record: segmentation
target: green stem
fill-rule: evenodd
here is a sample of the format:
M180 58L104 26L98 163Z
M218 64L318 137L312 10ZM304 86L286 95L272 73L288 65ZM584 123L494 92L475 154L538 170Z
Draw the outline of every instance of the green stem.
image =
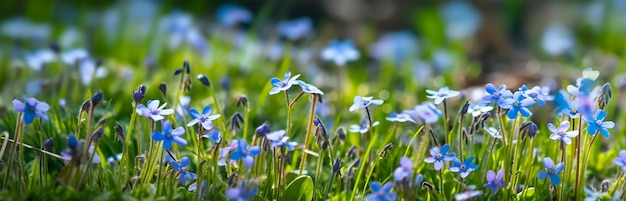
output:
M19 113L17 120L16 131L14 137L14 141L12 145L9 157L8 166L7 166L3 184L2 189L8 189L8 185L10 178L10 172L12 167L14 154L17 147L17 142L19 139L21 135L23 127L23 123L22 119L23 113ZM9 139L4 139L7 140Z
M131 136L136 116L137 103L135 103L134 105L133 103L133 108L130 121L129 123L128 132L125 137L125 141L123 147L122 146L123 151L122 158L120 164L120 170L118 173L118 181L126 183L127 179L122 177L125 176L129 176L130 174L130 169L132 168L129 168L130 164L129 155L129 151L128 147L130 143Z
M581 165L580 156L582 140L582 123L583 125L582 117L579 117L578 126L578 135L576 136L575 145L576 146L575 151L576 155L575 156L576 160L576 164L575 177L576 177L575 181L574 200L577 200L578 194L580 191L579 180L580 182L580 167Z
M443 115L444 131L445 131L444 135L448 140L447 142L451 144L452 144L452 140L450 136L447 134L449 134L448 119L447 101L447 99L443 99L444 117ZM428 129L427 132L429 132ZM461 156L462 158L462 153ZM462 128L462 125L461 126Z
M314 94L311 95L312 99L310 114L306 137L305 141L303 154L301 160L300 166L299 173L298 175L302 175L304 169L307 153L309 143L311 135L311 133L313 125L315 111L316 101L316 95L312 95Z

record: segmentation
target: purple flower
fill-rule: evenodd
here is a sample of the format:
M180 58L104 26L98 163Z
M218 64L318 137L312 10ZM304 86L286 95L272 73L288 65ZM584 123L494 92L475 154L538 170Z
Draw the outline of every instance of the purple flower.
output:
M499 107L501 107L505 109L509 109L507 116L510 119L514 119L517 117L518 113L522 115L524 117L528 117L532 115L532 114L528 108L532 106L534 103L533 99L525 96L520 92L516 92L513 96L513 99L509 99L503 100Z
M495 194L499 188L504 188L506 183L505 182L503 179L504 175L504 168L502 168L498 171L497 176L492 170L488 170L487 174L486 175L486 179L488 183L483 185L486 188L491 188L492 190L492 194Z
M349 129L350 132L364 134L368 132L369 130L369 125L368 121L364 121L366 120L362 121L359 124L351 125ZM372 123L372 128L380 124L378 123L380 122L376 121Z
M278 130L280 131L275 131L265 135L267 140L268 139L272 148L275 148L283 146L288 150L290 151L294 150L294 146L298 145L297 144L296 142L289 142L289 137L285 136L286 132L285 130Z
M462 178L464 178L468 176L470 172L471 172L479 168L479 165L473 164L470 163L473 161L474 157L468 157L462 164L461 162L458 158L454 158L452 161L452 166L450 167L450 171L453 172L459 172Z
M497 88L491 83L487 83L489 84L486 84L485 89L488 94L489 95L485 95L482 99L483 101L489 103L494 102L492 103L500 104L500 100L508 98L513 97L513 95L511 91L506 89L506 85L504 84L503 84L499 86L501 87Z
M324 94L320 89L313 85L312 85L300 80L297 80L298 85L303 89L301 90L305 93L312 94L324 95Z
M604 121L604 120L606 116L606 112L603 110L598 110L595 115L595 117L589 118L585 118L584 114L583 117L584 119L587 123L587 130L589 134L593 136L594 135L598 132L602 133L603 136L609 138L610 134L608 130L612 128L616 125L611 121Z
M448 152L450 148L449 144L446 144L441 147L441 149L438 147L434 147L430 149L430 153L431 157L425 158L424 161L428 163L434 163L434 168L435 170L439 170L443 169L444 161L451 161L455 159L456 159L456 157L454 153L448 153Z
M152 138L155 141L163 141L163 148L166 149L170 149L172 146L172 142L174 142L182 146L186 145L187 141L184 139L180 137L184 134L185 130L181 127L179 127L173 130L171 129L171 125L169 121L164 121L162 124L162 133L155 130L153 133Z
M60 154L64 159L67 163L67 161L71 161L75 152L72 151L72 148L69 148L71 149L61 152ZM93 158L91 162L95 164L100 163L101 160L98 154L97 153L93 155ZM93 154L95 150L95 146L90 146L88 150L89 158ZM72 139L73 135L69 138ZM74 140L76 140L75 137Z
M368 107L369 106L372 104L377 105L381 105L383 102L383 100L377 99L373 99L373 97L366 97L358 96L359 95L355 96L353 100L353 104L349 109L350 112L356 111L356 110Z
M231 152L230 159L233 160L243 160L243 163L248 167L252 167L254 160L254 156L259 155L261 150L259 146L248 147L248 143L245 140L241 139L242 140L237 140L237 146L236 150L232 153Z
M242 201L251 200L256 195L258 191L258 187L257 186L253 184L247 185L242 184L237 187L228 189L226 191L226 197L230 199L231 200L238 201Z
M400 123L407 122L411 122L416 123L416 121L411 118L408 114L404 113L399 113L393 112L388 116L387 115L386 120L393 122L402 122Z
M275 77L271 79L271 83L274 87L270 90L269 94L272 95L276 94L282 91L286 91L291 88L292 84L297 84L297 80L300 76L300 74L298 74L292 77L290 72L288 71L284 73L284 75L283 80L278 79L280 78Z
M562 121L558 129L551 123L548 124L548 128L553 133L550 135L550 139L555 140L560 140L567 145L571 144L572 143L571 138L573 138L577 136L578 135L578 131L568 131L570 126L570 122L568 121Z
M380 183L374 181L374 182L371 183L370 188L372 191L372 193L365 196L365 200L370 201L391 201L396 200L397 197L395 193L391 192L391 191L393 187L393 183L392 182L388 182L383 185L382 187Z
M230 3L228 3L219 6L216 12L218 21L223 25L230 27L234 26L240 23L247 23L251 21L252 19L252 13L248 10L238 5Z
M426 91L429 95L426 97L433 99L435 104L440 104L443 100L458 96L460 93L459 91L451 90L447 86L443 86L445 87L442 87L437 91L427 89Z
M549 177L552 184L556 185L560 184L561 180L558 174L559 173L564 170L564 166L563 162L560 163L555 166L553 160L550 158L544 158L543 165L544 163L545 170L538 171L538 176L537 174L538 179L542 180Z
M16 99L13 100L13 106L16 112L23 112L23 122L26 124L31 124L33 121L35 117L40 117L39 118L44 120L48 120L48 117L47 112L50 108L50 107L47 103L38 101L37 99L33 98L25 98L25 102L22 102Z
M286 20L279 23L277 28L280 35L285 38L289 40L298 40L304 38L310 34L313 30L312 20L307 17L303 17L291 20Z
M360 54L356 48L351 40L346 40L342 41L332 40L329 44L321 53L322 59L329 61L333 61L336 65L340 66L344 66L347 62L352 61L359 60Z
M160 102L159 100L151 100L147 102L147 106L140 104L137 108L136 112L141 115L142 115L147 118L151 118L154 121L158 121L164 119L165 114L166 115L170 115L174 113L174 109L163 109L166 107L167 103L163 103L165 104L159 106Z
M400 181L406 178L411 176L412 174L413 167L413 163L410 159L405 156L403 156L400 160L400 166L396 168L396 169L394 172L394 180L396 181Z
M197 176L194 172L187 171L187 167L190 163L190 159L188 157L184 157L182 158L181 158L180 162L172 161L169 163L172 167L174 170L178 172L179 181L182 185L186 185L187 183L187 179L192 179L192 180L197 178Z
M421 104L416 106L411 110L404 111L404 113L408 114L414 121L421 120L425 122L426 123L433 123L437 122L442 115L442 112L439 110L437 108L433 103L429 102L425 102Z
M613 160L613 163L617 165L622 168L623 171L626 171L626 150L621 150L619 153L618 157Z
M212 109L210 106L205 106L203 109L202 113L200 113L194 108L190 109L189 112L190 114L194 119L189 122L188 122L187 126L193 126L197 124L197 123L201 123L202 127L206 130L210 130L214 127L212 121L220 117L222 115L218 114L211 115Z
M494 107L485 105L485 103L480 103L476 104L471 102L468 108L468 113L472 114L473 117L477 117L483 114L492 110L494 109L492 108Z

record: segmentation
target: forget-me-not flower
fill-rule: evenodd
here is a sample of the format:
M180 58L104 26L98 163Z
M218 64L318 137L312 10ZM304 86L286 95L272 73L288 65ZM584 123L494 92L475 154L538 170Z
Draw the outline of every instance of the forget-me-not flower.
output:
M526 85L522 85L522 87L520 87L520 91L525 95L531 98L540 106L545 106L546 96L545 90L538 86L536 86L532 88L528 88Z
M459 40L467 38L473 35L477 31L480 26L481 22L481 16L476 9L470 4L464 1L453 1L448 3L441 7L441 16L445 23L445 30L446 36L450 39L455 40Z
M226 197L234 201L243 201L250 200L254 198L258 191L258 187L254 184L250 184L246 185L247 184L240 184L238 187L232 188L226 190Z
M477 170L479 167L479 165L470 163L473 161L474 157L473 156L468 158L463 162L461 162L458 158L454 158L452 161L452 166L450 167L450 171L453 172L459 172L462 178L464 178L468 176L470 172Z
M420 120L426 123L433 123L437 122L442 115L442 113L433 103L429 102L425 102L421 104L414 107L413 109L404 111L404 113L408 115L416 122Z
M370 48L369 54L374 58L378 60L390 59L396 64L400 64L405 62L411 58L419 55L419 45L417 37L410 31L405 30L403 31L399 31L387 33L381 36Z
M429 163L434 163L434 168L435 170L439 170L443 169L444 161L451 161L455 159L456 155L453 153L448 153L448 152L450 148L449 144L446 144L441 147L442 148L436 147L431 148L429 152L431 157L426 158L425 157L424 162Z
M352 61L359 60L360 54L356 48L351 40L337 41L339 40L332 40L329 44L321 53L321 58L328 61L332 61L338 66L344 66L347 62Z
M50 107L47 103L38 101L37 99L33 98L25 98L25 99L24 103L16 99L14 99L12 103L13 103L14 110L18 112L23 112L23 119L22 119L25 124L29 124L33 122L35 117L39 117L39 118L44 120L48 120L48 116L47 113L50 108Z
M226 3L228 4L223 4L219 6L216 12L218 21L223 25L230 27L234 26L240 23L247 23L251 21L252 19L252 13L248 10L238 5L230 3Z
M521 92L516 92L513 96L513 98L504 100L500 106L505 109L509 109L507 116L510 119L514 119L517 117L518 113L522 115L524 117L528 117L532 115L532 112L527 108L531 107L534 103L533 99L529 97L524 96Z
M179 181L182 185L186 185L187 183L187 179L192 179L192 180L197 178L196 174L187 170L187 166L190 164L190 160L188 157L185 157L181 158L180 162L172 161L169 163L172 167L174 170L178 172Z
M570 29L567 28L561 24L552 24L547 28L543 34L541 42L543 48L545 52L551 56L558 56L567 53L571 51L575 48L575 39Z
M486 188L491 188L492 190L492 194L495 194L499 188L504 188L506 185L505 181L503 180L504 174L504 168L501 168L496 175L496 173L494 171L490 170L489 169L486 175L486 179L488 183L483 185Z
M399 113L393 112L389 114L390 115L386 117L386 120L393 122L402 122L400 123L407 122L411 122L416 123L416 121L412 119L409 115L403 112L401 113Z
M574 100L570 101L570 97L567 93L562 90L561 89L554 97L554 102L557 106L557 110L556 111L557 115L567 115L572 119L581 117L580 116L580 112L578 110L579 104L578 100Z
M571 137L572 139L578 135L578 131L568 131L570 127L570 122L568 121L562 121L559 127L560 128L557 128L551 123L548 124L548 128L553 133L550 135L550 139L555 140L559 140L568 145L572 143Z
M470 103L467 113L472 114L473 117L477 117L483 114L492 110L493 110L493 107L491 106L485 105L485 103L480 103L476 104L474 103Z
M200 113L194 108L190 109L189 112L190 114L194 119L189 122L188 122L187 126L193 126L199 123L201 124L203 128L207 130L211 130L213 128L213 124L212 121L220 117L222 115L218 114L215 114L211 115L212 109L210 106L205 106L203 109L202 113Z
M164 117L162 116L170 115L174 113L174 109L164 109L167 105L167 103L163 103L165 104L159 106L160 102L159 100L151 100L147 102L147 106L140 104L137 108L136 112L142 115L147 118L151 118L154 121L158 121L164 119Z
M602 135L608 138L610 134L608 130L609 129L613 128L616 124L611 121L604 121L604 120L606 116L606 112L603 110L598 110L594 116L595 117L587 118L583 116L584 119L587 123L587 130L589 134L593 136L594 135L598 132L602 133Z
M485 131L494 138L497 139L502 139L502 136L501 132L497 129L493 127L487 127L489 128L484 128Z
M172 146L172 142L174 142L182 146L186 145L187 141L184 139L180 137L184 134L185 130L181 127L175 128L177 129L172 130L171 125L169 121L164 121L162 124L162 132L159 132L155 130L152 135L152 139L156 141L163 141L163 148L166 149L170 149Z
M271 79L271 83L274 87L270 90L269 94L272 95L276 94L282 91L286 91L291 88L292 85L297 84L297 80L300 76L300 74L298 74L292 77L290 72L288 71L284 73L284 75L283 80L278 79L280 78L275 77Z
M482 98L483 102L490 103L492 102L496 104L500 105L502 100L504 100L513 97L513 93L509 90L506 89L506 85L502 84L497 88L491 83L489 83L485 85L485 91L488 93Z
M260 154L261 150L259 146L248 147L248 143L244 140L242 139L235 142L237 142L237 146L234 152L230 154L230 159L233 160L243 160L244 165L247 167L252 167L254 161L254 157Z
M324 95L324 94L320 89L313 85L312 85L300 80L297 80L298 85L303 89L301 90L305 93L312 94Z
M306 17L302 17L296 19L290 20L286 20L279 23L277 27L278 33L283 37L289 40L298 40L304 38L310 34L313 30L313 26L311 18Z
M388 182L383 185L382 187L380 183L374 181L374 182L371 183L370 188L372 191L372 193L365 196L365 200L370 201L391 201L396 200L397 197L395 193L391 192L391 191L393 187L393 183L392 182Z
M275 148L283 146L288 149L286 150L292 151L297 144L296 142L289 142L289 137L285 136L286 132L285 130L278 130L280 131L275 131L265 135L266 139L268 139L270 143L271 148Z
M538 176L537 174L538 179L542 180L549 177L551 182L551 184L556 185L560 184L561 180L558 174L562 171L564 170L564 163L562 162L558 164L555 167L553 160L550 158L544 158L543 165L544 163L545 170L538 171Z
M433 99L434 99L434 103L438 105L439 104L446 99L447 99L458 96L460 93L459 91L451 90L447 86L443 86L445 87L442 87L437 91L427 89L426 91L429 95L426 97Z
M405 156L403 156L400 160L400 166L396 168L393 175L395 181L400 181L406 178L411 176L412 174L413 167L413 163L410 159Z
M350 106L349 111L351 112L355 111L359 109L365 108L371 105L372 104L377 105L381 105L383 102L383 100L377 99L373 99L373 97L366 97L358 96L358 95L354 97L353 101L353 105Z
M363 134L367 133L369 130L369 122L365 120L364 120L357 124L351 125L349 129L350 132L358 133ZM372 128L380 124L378 123L380 122L376 121L372 123Z
M202 135L202 138L210 139L212 142L216 144L221 142L221 134L219 130L217 129L211 129L211 130L206 132L206 133Z
M617 165L624 171L626 171L626 150L621 150L619 153L618 157L613 160L613 163Z

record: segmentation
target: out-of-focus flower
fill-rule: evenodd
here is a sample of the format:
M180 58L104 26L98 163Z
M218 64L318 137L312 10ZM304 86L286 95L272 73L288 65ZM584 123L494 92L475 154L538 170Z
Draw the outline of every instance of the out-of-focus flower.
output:
M342 40L344 41L333 40L329 44L321 53L321 58L327 61L332 61L338 66L344 66L347 62L352 61L358 60L360 56L359 51L355 47L351 40Z
M15 98L12 102L15 111L24 113L22 121L26 124L31 124L36 116L43 120L48 120L48 116L47 113L50 107L47 103L41 102L34 98L25 98L23 103Z
M409 110L405 110L404 113L410 116L415 122L420 121L422 121L426 123L433 123L437 122L442 115L442 113L433 103L429 102L425 102L421 104L414 107L413 109Z
M358 96L359 95L355 96L353 100L353 104L349 109L350 112L353 112L359 109L365 108L371 105L372 104L377 105L381 105L383 102L383 100L377 99L373 99L373 97L366 97Z
M99 66L99 62L88 58L89 59L84 59L79 62L79 68L81 83L86 86L92 83L93 78L100 78L105 77L108 73L107 69L105 67Z
M248 10L238 5L230 3L226 3L219 6L216 12L218 21L224 26L231 27L243 23L249 23L252 19L252 13Z
M256 184L240 184L238 187L232 188L226 190L226 197L231 200L236 201L244 201L253 199L256 194L257 194L258 190L258 188Z
M445 86L443 87L442 87L437 91L427 89L426 91L429 95L428 98L434 99L434 103L436 104L440 104L443 100L458 96L460 93L459 91L451 90L446 86Z
M446 36L451 39L456 40L464 39L470 37L477 31L480 26L481 22L481 17L474 7L468 3L464 1L453 1L443 6L441 13L442 17L445 22Z
M277 29L279 34L289 40L297 40L302 39L308 36L313 30L312 20L307 17L303 17L295 19L282 21L278 24Z
M529 89L526 85L522 85L524 86L520 87L520 91L525 95L533 99L539 106L543 106L545 105L546 97L547 94L546 91L541 88L542 87L536 86L534 87Z
M413 167L413 162L408 158L404 156L400 159L400 166L396 168L396 169L394 172L394 180L397 181L401 181L407 177L409 177L412 175Z
M286 132L285 130L278 130L280 131L275 131L270 133L265 136L269 141L272 148L275 148L283 146L288 149L286 150L292 151L297 144L296 142L289 142L289 137L285 136Z
M78 63L80 61L89 57L89 53L84 49L79 48L75 49L71 49L66 51L61 54L61 58L63 61L65 63L69 65L74 65Z
M489 128L484 128L484 129L488 134L497 139L502 139L502 135L500 131L497 129L493 127L487 127Z
M454 195L454 196L457 201L460 201L469 200L475 197L482 195L483 192L479 190L471 190L460 193Z
M581 117L580 116L580 112L578 110L579 105L578 100L572 100L570 103L570 97L565 91L561 90L554 96L554 102L557 106L557 110L556 111L557 115L567 115L572 119Z
M490 170L489 169L486 175L486 179L488 183L483 185L486 188L491 188L492 190L492 194L495 194L499 188L504 188L506 185L505 181L503 180L504 174L504 168L501 168L496 175L496 173L494 171Z
M248 147L248 143L244 140L242 139L240 140L236 140L236 145L237 143L236 149L235 151L231 153L230 158L232 160L243 160L244 165L249 168L252 167L254 161L254 157L260 154L261 149L258 146Z
M626 171L626 150L621 150L619 153L618 157L613 160L613 163L617 165L624 171Z
M379 60L390 59L397 64L400 64L404 62L408 59L413 57L417 57L419 53L419 45L417 37L409 31L398 31L384 34L371 46L370 51L370 55L374 58Z
M298 85L302 88L303 92L310 94L313 94L324 95L324 94L320 89L313 85L300 80L297 80Z
M404 113L399 113L393 112L388 116L387 115L386 120L393 122L411 122L416 123L416 121L411 118L408 114Z
M31 69L36 71L40 71L44 65L52 62L56 60L56 56L54 52L50 49L45 48L47 49L42 49L27 53L24 54L24 58L27 64Z
M552 24L547 28L543 34L541 41L541 45L544 51L551 56L559 56L565 54L574 50L576 45L575 39L572 33L568 28L561 24Z
M381 184L377 182L373 181L370 186L370 188L372 191L372 193L365 196L365 200L370 201L391 201L396 200L397 196L395 193L391 192L393 188L393 184L392 182L388 182L381 186Z
M369 130L369 125L368 121L364 120L365 121L362 121L358 124L352 125L350 126L349 131L351 132L363 134L367 133L370 129ZM372 123L372 128L380 124L378 123L380 122L376 121Z

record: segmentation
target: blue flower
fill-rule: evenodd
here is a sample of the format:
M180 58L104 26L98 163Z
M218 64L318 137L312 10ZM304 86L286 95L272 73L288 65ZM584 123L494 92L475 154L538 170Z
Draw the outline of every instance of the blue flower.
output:
M399 113L393 112L388 116L387 115L386 120L393 122L410 122L417 123L416 121L412 119L409 115L403 112L404 113Z
M296 19L290 20L286 20L279 23L277 29L279 34L283 37L289 40L297 40L302 39L309 35L313 31L313 27L312 20L307 17L302 17Z
M230 27L234 26L240 23L249 23L252 19L252 13L248 10L238 5L230 3L226 3L228 4L223 4L219 6L216 12L218 21L223 25Z
M72 160L73 156L77 154L77 153L70 148L69 150L63 151L60 154L65 161L67 162ZM101 160L98 154L97 153L93 155L92 163L96 164L100 163ZM91 145L88 150L89 158L94 152L96 147L93 145ZM74 142L77 139L73 136L70 136L70 141L71 141L73 137ZM72 145L68 145L68 147L70 146Z
M280 131L275 131L265 135L267 140L268 139L272 148L275 148L283 146L288 150L290 151L294 150L294 146L298 145L297 144L297 143L288 141L289 137L285 136L286 132L285 130L278 130Z
M551 123L548 124L548 128L552 133L549 138L553 140L557 140L561 141L567 145L571 144L572 143L571 138L573 138L577 136L578 135L578 131L568 131L570 126L570 122L568 121L562 121L558 129Z
M550 158L546 157L543 162L545 169L538 172L538 176L537 174L538 179L542 180L549 177L552 184L556 185L560 184L561 180L558 174L559 173L564 170L564 163L562 162L558 164L555 167L553 160Z
M248 147L248 143L245 140L241 139L242 140L237 140L237 146L236 150L232 153L231 152L230 159L233 160L243 160L244 165L248 167L252 167L254 160L254 156L259 155L261 150L259 146Z
M429 94L428 98L434 99L434 103L438 105L439 104L445 99L447 99L458 96L461 93L458 91L450 90L449 87L445 86L443 87L441 87L438 91L430 90L427 89L426 92Z
M416 122L419 120L423 121L426 123L433 123L437 122L442 115L442 113L433 103L429 102L425 102L423 103L415 106L412 110L407 110L403 112L408 115Z
M298 74L292 77L290 72L288 71L284 73L284 77L282 81L279 78L275 77L271 79L271 83L274 87L270 90L269 94L272 95L276 94L282 91L286 91L291 88L292 84L297 84L297 80L300 76L300 74Z
M497 88L491 83L487 83L489 84L486 84L485 89L488 94L489 95L486 95L482 98L483 102L490 103L492 102L497 104L501 104L500 102L505 99L513 97L513 95L511 91L506 89L506 85L504 84L503 84L499 86L501 87Z
M561 24L552 24L547 28L543 34L542 39L542 47L546 53L552 56L558 56L567 53L571 51L575 48L575 39L570 29L567 28Z
M369 106L372 104L377 105L381 105L383 102L383 100L377 99L373 99L373 97L369 97L355 96L353 100L353 104L349 109L350 112L356 111L356 110L368 107Z
M621 150L619 153L618 157L613 160L613 163L619 166L624 171L626 171L626 150Z
M197 175L193 172L187 171L187 167L190 163L190 159L188 157L185 157L181 158L180 162L172 161L169 163L176 172L177 170L178 174L179 182L183 185L187 185L187 179L197 179Z
M162 124L162 133L155 130L153 133L152 138L155 141L163 141L163 148L166 149L170 149L172 146L172 142L174 142L182 146L186 145L187 141L184 139L180 137L184 134L185 130L181 127L179 127L173 130L171 129L171 125L169 121L164 121Z
M370 188L372 191L372 193L365 196L365 200L370 201L391 201L396 200L397 197L395 193L391 192L391 191L393 187L393 183L392 182L388 182L383 185L382 187L380 183L374 181L374 182L371 183Z
M486 179L488 183L483 185L486 188L491 188L492 190L492 194L495 194L499 188L504 188L506 185L505 181L503 180L504 174L504 168L501 168L496 175L494 171L490 170L489 169L486 175Z
M212 129L206 133L201 136L204 138L209 139L214 143L216 144L221 142L221 134L219 130L215 129Z
M453 1L443 6L441 12L442 17L445 23L445 27L446 35L449 39L455 40L459 40L467 38L473 35L477 31L480 26L481 22L481 16L473 6L468 3L464 1Z
M365 120L364 120L357 124L351 125L349 129L350 132L364 134L368 132L369 130L369 122ZM376 121L372 123L372 128L380 124L378 123L380 122Z
M554 97L554 102L557 106L557 110L556 111L557 115L569 115L571 119L572 118L578 118L580 117L580 113L578 110L579 104L577 100L574 100L570 102L570 96L562 90L561 89Z
M468 158L462 163L461 162L458 158L454 158L452 161L452 166L450 167L450 171L453 172L459 172L462 178L464 178L468 176L470 172L471 172L478 169L479 167L479 165L473 164L470 163L472 162L474 158L473 156Z
M474 103L470 103L467 113L472 114L473 117L477 117L494 109L493 108L492 106L489 106L484 103L480 103L476 104Z
M255 195L256 195L258 191L258 187L254 184L247 185L243 184L242 184L237 187L228 189L226 191L226 197L230 199L230 200L239 201L244 201L253 199Z
M530 89L525 85L521 85L523 86L519 89L525 96L527 96L531 98L540 106L545 106L546 96L547 92L543 91L545 90L538 86L536 86Z
M601 132L604 136L608 138L610 134L608 130L612 128L616 125L611 121L604 121L604 120L606 116L606 112L603 110L598 110L595 115L595 118L586 118L583 116L584 119L587 123L587 129L588 133L593 136L597 133L595 132Z
M382 60L389 59L394 62L398 65L410 59L415 56L419 56L419 43L417 37L410 31L405 30L403 31L399 31L387 33L381 36L370 48L369 52L372 57L378 60Z
M166 107L167 103L162 104L164 105L159 106L160 102L159 100L151 100L147 102L147 106L140 104L137 108L136 112L141 115L142 115L147 118L151 118L154 121L158 121L164 119L165 114L166 115L170 115L174 113L174 109L163 109Z
M522 115L524 117L528 117L532 115L532 114L528 108L530 108L534 103L533 99L525 96L520 92L516 92L513 97L513 99L508 99L504 100L500 106L501 107L505 109L509 109L507 116L510 119L514 119L517 117L518 113Z
M360 54L356 48L351 40L346 40L342 41L332 40L329 44L321 53L322 59L329 61L333 61L336 65L340 66L344 66L347 62L352 61L359 60Z
M426 158L423 160L427 163L434 163L434 168L435 170L439 170L443 169L444 161L452 161L457 158L456 157L454 153L448 153L448 152L450 148L449 144L446 144L441 147L441 150L439 147L435 147L431 148L429 152L431 156L431 157Z
M469 200L475 197L480 196L483 192L479 190L468 190L461 193L459 193L454 195L455 199L455 200L460 201Z
M16 99L13 100L13 106L16 112L23 112L23 122L26 124L31 124L33 121L35 117L40 117L39 118L44 120L48 120L48 117L47 112L50 108L50 107L47 103L38 101L37 99L33 98L25 98L25 102L22 102Z
M403 156L400 160L400 166L395 169L393 176L394 174L394 180L397 181L401 181L406 178L411 176L412 174L413 167L413 163L410 159L405 156Z
M312 94L324 95L324 94L320 89L313 85L312 85L300 80L297 80L298 85L303 89L301 90L305 93Z
M212 110L210 106L205 106L201 114L194 108L190 109L189 112L190 114L194 119L189 122L188 122L187 126L193 126L197 124L197 123L201 123L202 127L207 130L211 130L213 128L213 124L212 121L220 117L222 115L218 114L211 115Z

